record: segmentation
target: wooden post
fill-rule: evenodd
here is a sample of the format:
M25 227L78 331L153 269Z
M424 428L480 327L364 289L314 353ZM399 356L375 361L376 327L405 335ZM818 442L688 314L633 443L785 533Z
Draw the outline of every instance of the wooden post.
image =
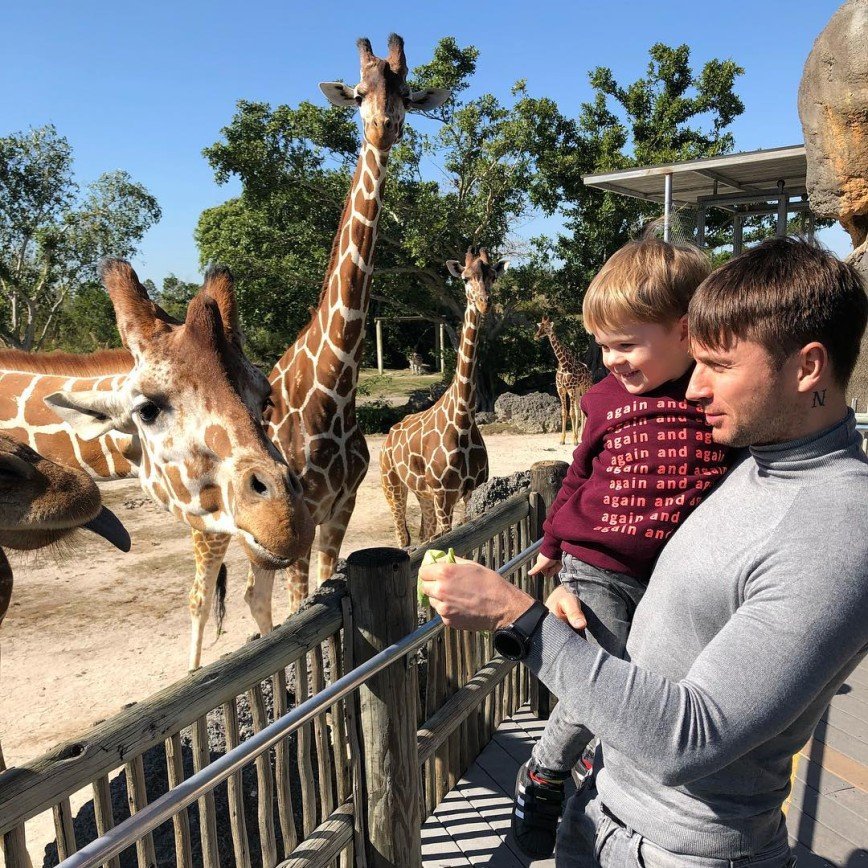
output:
M568 463L561 461L542 461L534 463L531 467L530 506L531 540L538 540L542 535L546 515L555 498L569 467ZM548 689L535 678L531 677L530 684L530 707L535 716L540 719L548 718L551 706L551 698ZM530 578L536 583L532 585L534 596L544 601L546 596L546 581L538 574Z
M404 658L372 677L360 687L358 696L363 778L363 797L359 806L365 817L367 861L369 868L421 868L421 819L419 799L419 771L416 724L416 679ZM352 639L354 666L360 665L385 648L407 636L416 628L417 599L415 583L411 576L409 556L404 550L393 548L371 548L350 553L347 562L347 583L352 603L354 629Z
M382 320L378 318L375 320L376 346L378 373L382 375L384 371L383 360L383 349L382 326Z
M743 215L738 213L733 216L733 255L739 255L743 249Z
M445 369L445 324L441 322L438 326L438 341L439 369L440 373L444 373Z

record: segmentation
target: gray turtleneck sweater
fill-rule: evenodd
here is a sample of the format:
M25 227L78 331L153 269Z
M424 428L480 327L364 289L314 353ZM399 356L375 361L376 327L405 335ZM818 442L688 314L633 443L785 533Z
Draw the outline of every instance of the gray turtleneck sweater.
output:
M666 850L731 860L760 851L785 835L781 807L789 791L792 756L807 742L830 699L868 650L868 466L851 411L840 424L809 438L750 450L675 534L661 554L633 622L626 662L585 641L564 623L549 615L535 638L526 664L602 739L604 767L597 780L602 802L626 824Z

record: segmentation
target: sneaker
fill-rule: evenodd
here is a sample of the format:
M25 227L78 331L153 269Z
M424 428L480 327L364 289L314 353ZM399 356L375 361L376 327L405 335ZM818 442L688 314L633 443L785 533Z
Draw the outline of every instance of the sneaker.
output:
M520 767L517 778L511 825L513 837L522 852L533 858L548 858L554 851L558 823L566 796L564 784L567 774L561 776L541 770L532 769L530 760Z

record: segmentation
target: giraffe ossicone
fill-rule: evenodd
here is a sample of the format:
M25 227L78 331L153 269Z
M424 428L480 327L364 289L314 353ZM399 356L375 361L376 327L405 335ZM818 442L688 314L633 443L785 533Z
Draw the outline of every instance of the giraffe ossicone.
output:
M495 281L508 267L507 259L492 263L485 248L478 251L468 250L463 264L455 259L445 263L450 274L464 282L466 305L454 377L450 387L431 408L408 416L391 428L384 442L380 457L381 483L393 517L398 545L404 547L411 543L406 520L406 504L409 490L417 496L422 514L420 536L423 543L450 530L453 522L453 513L459 499L466 504L473 490L488 479L488 460L483 438L475 421L477 344L482 320L489 307L491 290Z

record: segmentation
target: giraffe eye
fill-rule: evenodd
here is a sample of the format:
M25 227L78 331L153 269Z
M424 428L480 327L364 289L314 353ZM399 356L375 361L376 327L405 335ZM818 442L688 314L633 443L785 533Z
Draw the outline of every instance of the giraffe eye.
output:
M141 419L144 424L151 424L157 419L161 412L161 408L155 403L150 401L144 403L136 409Z

